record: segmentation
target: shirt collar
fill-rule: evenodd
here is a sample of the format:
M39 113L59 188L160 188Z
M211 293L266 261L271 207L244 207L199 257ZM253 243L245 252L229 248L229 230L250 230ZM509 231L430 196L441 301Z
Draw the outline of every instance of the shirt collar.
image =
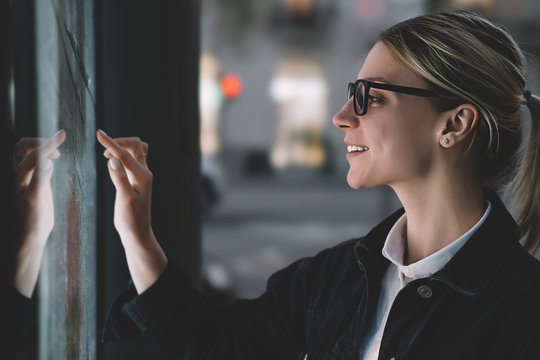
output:
M392 262L397 267L399 279L402 287L407 283L415 279L427 277L442 269L448 262L458 251L473 235L483 224L491 211L491 203L488 199L486 209L481 219L470 229L460 237L445 247L430 255L414 263L407 265L403 265L406 243L405 236L407 221L406 214L402 215L393 226L387 236L382 251L383 256Z
M438 281L446 284L451 288L467 296L476 297L488 286L515 248L521 247L519 240L521 235L518 226L495 191L485 187L484 192L485 198L491 202L492 208L489 215L483 224L453 257L448 262L444 268L429 277L433 281ZM402 207L380 223L364 237L358 239L354 247L354 254L361 269L365 272L368 282L375 284L381 279L387 268L389 260L382 256L382 248L390 230L396 222L405 213Z

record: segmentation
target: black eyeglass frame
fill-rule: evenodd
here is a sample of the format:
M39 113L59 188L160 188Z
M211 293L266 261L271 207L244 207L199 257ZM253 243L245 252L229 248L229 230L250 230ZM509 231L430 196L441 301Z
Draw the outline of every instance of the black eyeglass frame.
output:
M422 97L433 97L437 94L431 90L411 87L390 84L373 82L362 79L357 79L354 84L352 82L348 84L348 101L351 97L355 97L353 102L355 114L358 116L362 116L367 113L369 94L370 88L374 88L412 95ZM358 96L362 96L362 104L364 104L362 111L358 112ZM364 84L364 89L363 94L357 94L357 91L359 84Z

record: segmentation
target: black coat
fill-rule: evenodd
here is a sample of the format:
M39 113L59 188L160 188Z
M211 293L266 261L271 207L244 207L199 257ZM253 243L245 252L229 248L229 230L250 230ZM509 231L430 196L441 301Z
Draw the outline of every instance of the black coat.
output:
M104 341L140 336L164 358L179 359L306 359L356 359L362 351L363 338L368 331L377 305L381 280L390 262L380 254L386 235L403 212L403 208L382 222L365 237L348 241L323 251L314 257L299 260L269 278L267 289L261 297L251 300L241 300L229 305L218 305L195 291L186 275L171 263L155 284L138 296L132 287L117 297L109 313L103 333ZM492 204L492 210L485 222L443 269L427 278L418 279L406 285L397 295L388 318L381 345L379 359L453 359L540 359L540 262L526 252L518 242L519 232L517 225L494 192L486 189L486 195Z

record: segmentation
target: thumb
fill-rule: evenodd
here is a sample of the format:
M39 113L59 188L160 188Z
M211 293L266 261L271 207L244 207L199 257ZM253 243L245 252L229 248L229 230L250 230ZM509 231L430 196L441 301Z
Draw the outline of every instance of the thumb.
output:
M118 193L119 192L127 192L129 193L134 191L130 183L125 170L121 162L118 158L112 157L108 162L108 167L110 176L113 183Z

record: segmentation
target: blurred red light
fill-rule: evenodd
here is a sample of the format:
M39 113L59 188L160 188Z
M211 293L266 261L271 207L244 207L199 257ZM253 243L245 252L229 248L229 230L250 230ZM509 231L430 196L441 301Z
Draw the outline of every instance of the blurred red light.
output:
M237 98L241 93L243 89L242 79L236 74L225 74L221 79L221 88L224 95L227 99Z

